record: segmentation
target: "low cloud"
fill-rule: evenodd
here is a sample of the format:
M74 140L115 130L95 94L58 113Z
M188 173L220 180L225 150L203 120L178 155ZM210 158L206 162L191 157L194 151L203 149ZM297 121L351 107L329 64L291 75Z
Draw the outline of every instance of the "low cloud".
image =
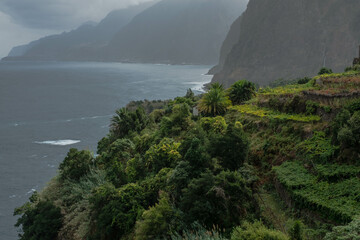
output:
M0 28L1 32L0 43L0 58L7 56L12 47L19 45L26 44L31 41L39 38L45 35L55 34L57 31L50 30L36 29L31 29L18 25L13 22L11 17L4 13L0 11Z

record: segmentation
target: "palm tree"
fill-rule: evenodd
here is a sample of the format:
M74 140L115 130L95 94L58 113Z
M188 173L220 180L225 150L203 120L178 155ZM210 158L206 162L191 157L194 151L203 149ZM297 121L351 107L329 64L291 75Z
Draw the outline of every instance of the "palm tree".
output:
M204 95L200 101L199 100L198 109L199 111L204 114L210 116L222 115L226 112L227 108L230 104L230 101L226 94L225 90L224 90L223 86L218 83L215 83L211 85L210 90L206 93Z

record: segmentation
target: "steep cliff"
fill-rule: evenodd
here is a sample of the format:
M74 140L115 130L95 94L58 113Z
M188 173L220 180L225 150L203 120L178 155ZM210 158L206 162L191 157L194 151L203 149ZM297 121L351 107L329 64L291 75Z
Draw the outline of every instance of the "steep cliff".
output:
M357 55L357 51L360 40L360 1L352 0L295 0L291 1L281 0L250 0L248 7L242 17L240 29L240 36L238 41L227 56L222 71L214 76L213 82L220 82L227 86L240 79L246 79L264 85L279 78L286 79L313 75L323 66L331 68L335 71L342 71L346 66L351 65L352 58Z
M208 74L214 75L215 74L219 72L223 69L227 56L238 41L240 36L241 20L241 15L240 17L236 19L234 23L231 26L230 30L227 35L226 38L223 43L221 48L220 53L219 63L211 69L210 70Z
M214 64L218 61L221 45L226 36L231 24L244 10L246 6L247 0L163 0L135 17L131 23L129 24L116 35L108 47L105 55L110 60L121 61L144 62L153 62L174 63L176 64L187 63Z

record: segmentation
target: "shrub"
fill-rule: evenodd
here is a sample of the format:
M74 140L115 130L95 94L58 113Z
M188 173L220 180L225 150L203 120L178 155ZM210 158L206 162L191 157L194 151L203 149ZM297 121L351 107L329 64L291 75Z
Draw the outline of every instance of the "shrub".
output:
M201 126L204 130L209 132L210 131L216 133L223 133L226 131L227 125L225 119L221 116L216 116L218 117L210 118L212 117L207 117L201 118L200 123Z
M91 152L86 150L80 151L74 148L72 148L68 153L63 162L59 165L60 175L61 179L63 180L68 178L69 179L78 180L89 172L94 160Z
M334 155L336 151L338 148L337 147L332 145L331 143L331 139L330 138L326 138L326 136L324 132L318 131L320 132L314 132L313 136L309 139L305 140L300 146L300 150L301 148L307 155L310 159L311 160L321 162L326 162L330 160Z
M320 69L318 73L318 75L330 74L333 73L332 69L323 67L323 68Z
M236 227L233 231L231 235L231 240L289 240L289 238L283 233L279 231L266 228L262 223L257 221L258 222L250 223L246 222L240 227Z
M160 196L159 202L155 206L151 207L142 214L142 219L136 223L135 230L135 240L147 240L154 239L165 238L170 235L170 226L174 225L176 224L171 224L176 221L176 213L170 204L170 200L166 193L162 192Z
M20 240L52 240L57 238L57 235L62 226L62 216L60 208L54 206L51 202L47 201L40 201L36 203L26 204L23 207L16 209L14 215L22 215L17 221L15 225L17 227L23 226L22 227L23 234L19 234Z
M327 233L324 239L325 240L359 240L360 238L360 215L353 220L353 221L348 224L344 226L338 226L333 228L332 231L332 232Z
M209 151L213 157L219 157L221 166L226 169L235 170L239 169L247 158L248 153L249 149L249 141L240 125L230 124L227 129L225 135L217 135L213 136L210 147Z
M150 121L143 108L139 107L134 111L130 111L126 108L122 108L116 111L116 115L112 117L111 121L110 130L116 137L121 138L125 137L126 136L131 132L139 132L145 128L149 123Z
M357 111L360 111L360 99L355 99L351 101L344 107L348 110L350 110L348 111L352 114Z
M119 239L124 235L130 233L135 225L137 217L142 214L144 202L144 189L137 184L130 183L117 190L112 184L107 183L95 189L90 201L93 207L94 216L96 220L94 232L91 237L94 239L110 240L115 239Z
M255 84L251 82L245 80L241 80L236 82L229 88L228 93L229 97L233 104L239 104L245 101L247 101L251 99L255 94Z
M304 84L308 83L311 79L312 78L306 77L299 79L297 81L298 84Z
M291 228L290 227L289 234L291 238L291 240L302 240L304 239L303 234L303 224L299 221L295 221L292 227Z
M307 115L311 115L315 114L319 106L319 103L311 101L312 100L308 100L307 102L306 100L306 113Z
M190 228L186 229L181 233L183 234L175 233L173 234L170 239L173 240L227 240L226 238L221 235L217 229L208 230L202 226L198 223L194 223Z
M155 145L154 145L146 152L145 157L146 163L148 168L155 173L156 173L163 168L168 167L175 167L178 162L181 158L181 156L178 150L180 143L175 142L173 139L168 138L164 138L159 144Z
M359 145L360 141L360 111L356 111L353 115L347 122L347 123L344 127L339 130L338 135L338 141L342 143L344 147L356 147Z
M180 203L180 209L184 212L186 222L191 223L197 221L209 228L213 227L214 225L219 226L219 228L228 230L240 223L240 221L246 219L250 214L256 212L251 190L246 186L246 182L242 177L240 173L236 172L224 171L215 176L208 170L200 175L200 177L193 179L183 191L183 196Z

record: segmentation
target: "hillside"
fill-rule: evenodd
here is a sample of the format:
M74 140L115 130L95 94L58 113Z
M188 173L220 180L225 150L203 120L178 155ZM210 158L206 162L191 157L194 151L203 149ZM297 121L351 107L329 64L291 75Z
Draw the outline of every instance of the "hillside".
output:
M131 6L125 9L115 10L110 13L99 23L86 23L74 30L57 35L48 36L32 42L27 45L16 47L13 48L5 60L60 60L65 61L78 60L76 61L97 59L99 55L101 48L108 44L116 33L131 21L133 17L152 5L155 2L149 2Z
M163 0L140 14L114 37L107 49L104 56L110 56L108 60L139 62L156 62L182 64L182 63L209 64L213 64L218 61L220 48L232 22L245 10L246 6L247 0L225 0L221 1L215 0Z
M266 0L250 0L246 12L242 15L240 38L227 56L223 70L214 76L213 82L220 82L228 86L240 79L245 79L263 85L280 78L288 79L315 75L319 68L325 66L339 72L343 71L345 67L351 63L351 59L357 55L357 49L360 43L360 29L358 25L360 18L359 12L360 2L353 0L346 1L338 0L319 0L309 1L297 0L293 1L279 0L272 1Z
M278 240L301 239L357 239L360 233L360 150L360 66L355 66L340 74L327 73L325 68L318 77L300 79L295 83L271 88L255 89L254 83L239 81L226 91L218 84L212 85L207 93L197 97L189 90L186 95L169 101L133 102L126 108L118 109L112 119L109 134L99 142L97 155L85 150L71 149L59 169L59 173L41 193L35 193L27 204L15 211L20 217L17 225L23 227L25 237L46 235L60 240L71 239L172 239L254 240L263 239ZM49 223L44 229L43 220Z

